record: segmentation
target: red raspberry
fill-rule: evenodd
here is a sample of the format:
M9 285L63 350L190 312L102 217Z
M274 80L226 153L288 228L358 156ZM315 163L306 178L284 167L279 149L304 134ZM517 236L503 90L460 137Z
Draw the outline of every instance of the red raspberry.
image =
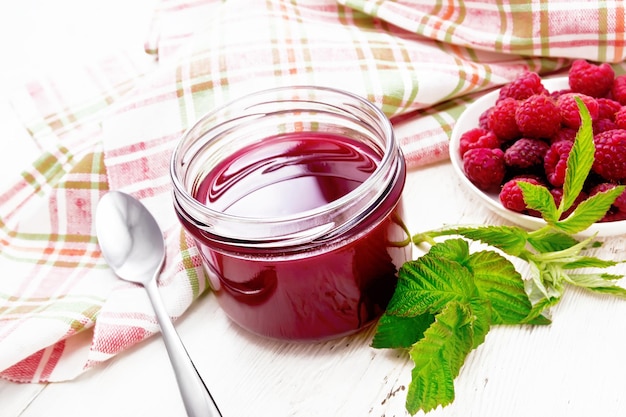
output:
M536 94L520 102L518 106L515 115L515 119L519 129L523 136L535 138L548 138L554 135L561 128L561 116L560 111L554 100L547 96Z
M617 127L621 129L626 129L626 106L623 106L625 107L619 109L614 115L614 120Z
M626 191L623 192L617 197L613 204L620 212L626 213Z
M553 91L548 94L552 99L556 101L558 98L559 97L564 94L570 93L572 92L571 89L560 89L562 90L557 90Z
M556 187L561 187L564 183L565 177L565 173L567 166L567 160L574 142L572 142L565 140L564 141L554 142L547 151L544 158L544 170L549 183Z
M504 152L504 159L507 166L515 169L530 170L537 167L543 167L544 158L547 151L550 147L547 143L539 139L527 138L520 138Z
M592 196L598 193L598 192L602 192L607 191L612 189L617 185L610 183L600 183L591 188L589 195ZM626 213L626 191L619 195L613 204L616 209L622 212Z
M542 81L538 74L534 72L526 71L518 76L511 82L507 84L500 89L498 101L507 98L513 98L517 100L523 100L535 94L548 94L547 89L543 86Z
M482 148L497 148L500 146L500 142L494 133L488 130L481 128L474 128L462 134L459 140L459 147L461 158L469 149Z
M485 129L488 129L488 125L489 115L492 109L492 107L488 107L479 117L479 123L478 127Z
M598 104L598 119L607 119L614 120L615 114L623 106L618 102L608 98L599 98L596 100Z
M626 212L622 212L617 210L610 209L603 217L603 218L598 221L601 222L608 222L621 221L626 220Z
M562 140L566 140L572 142L574 142L575 139L577 134L577 129L567 128L561 128L555 135L550 138L549 137L550 143L554 143Z
M521 136L519 129L515 120L515 114L519 103L516 99L510 98L505 98L497 103L492 109L489 114L488 126L501 141L506 141L516 139Z
M536 211L527 209L527 206L523 198L523 194L521 189L517 183L522 181L537 185L543 185L537 178L530 176L519 176L507 181L502 188L499 195L499 199L504 207L515 212L529 214L535 216L539 215Z
M623 105L626 105L626 74L615 77L611 90L611 94L613 99Z
M600 133L594 136L595 152L595 159L592 168L592 170L606 180L619 182L620 181L626 179L626 130L622 129L616 129Z
M504 152L498 148L494 149L484 148L475 148L467 151L463 157L463 165L467 178L480 189L486 191L492 191L498 189L505 175Z
M593 133L596 134L606 131L611 130L618 128L618 125L613 121L609 119L600 119L593 122Z
M614 71L610 65L606 63L596 65L588 62L582 59L578 59L573 62L568 74L570 87L573 92L582 94L597 98L606 96L612 87L615 75Z
M571 207L562 214L560 219L566 218L575 210L578 205L588 198L588 194L582 191L577 197ZM563 188L551 188L550 191L557 207L560 205L562 199L563 193Z
M592 120L597 120L598 116L598 103L594 98L586 95L574 93L568 93L560 96L557 100L557 105L560 110L563 124L568 127L578 129L580 126L581 122L579 109L574 97L578 97L582 100L590 114Z

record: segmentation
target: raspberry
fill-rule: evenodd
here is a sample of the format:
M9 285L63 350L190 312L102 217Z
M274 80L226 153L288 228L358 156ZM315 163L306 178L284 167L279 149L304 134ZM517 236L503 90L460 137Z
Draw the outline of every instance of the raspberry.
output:
M535 94L548 94L548 92L543 85L541 79L538 74L534 72L526 71L518 76L511 82L507 84L500 89L498 101L508 98L512 98L518 100L523 100Z
M519 138L521 135L515 119L515 114L519 103L516 99L510 98L505 98L494 105L489 115L488 126L500 140L505 141Z
M554 142L547 151L544 158L544 170L549 183L556 187L560 187L564 184L566 167L567 167L567 160L573 144L573 142L565 140L564 141Z
M592 196L598 193L598 192L602 192L607 191L612 189L617 185L610 183L601 183L596 185L590 190L589 195ZM618 210L622 212L626 213L626 190L614 201L613 206Z
M615 77L611 90L611 94L613 99L623 105L626 105L626 74Z
M544 157L550 146L545 142L539 139L525 138L519 139L504 152L504 159L507 166L512 168L526 170L531 170L534 168L543 166Z
M617 197L613 204L618 210L624 213L626 213L626 191L623 192Z
M463 165L465 173L469 180L480 189L486 191L491 191L498 188L504 178L506 171L504 161L504 152L498 148L494 149L484 148L475 148L467 151L463 157Z
M621 129L626 129L626 106L622 108L619 109L614 115L614 120L617 127Z
M617 210L613 210L611 209L604 215L602 219L599 220L599 222L610 222L621 221L626 220L626 212L622 212Z
M499 194L499 198L503 206L508 209L520 213L524 213L534 215L539 215L533 210L528 210L527 206L524 200L522 191L518 184L518 182L522 181L537 185L543 185L537 178L529 176L519 176L507 181L503 186Z
M605 119L614 120L615 114L623 106L618 102L608 98L598 98L596 100L598 104L598 119Z
M461 157L470 149L481 148L497 148L500 146L500 142L494 133L488 130L481 128L474 128L462 134L459 140L459 149Z
M595 160L591 169L607 181L614 181L618 182L622 180L626 179L626 130L622 129L615 129L597 134L594 138L595 149Z
M572 92L571 89L560 89L562 90L557 90L553 91L548 94L552 99L556 101L558 98L559 97L564 94L570 93Z
M593 64L582 59L578 59L573 62L568 74L570 87L574 93L578 93L597 98L604 97L611 90L615 75L614 71L609 64L605 63L598 65Z
M478 127L485 129L488 129L488 125L489 115L491 111L492 107L488 107L479 117L479 123Z
M575 139L577 134L577 129L567 128L561 128L555 135L550 138L549 137L550 143L554 143L562 140L566 140L572 142L574 142Z
M575 99L576 96L582 100L588 110L592 120L597 120L598 116L598 103L593 97L581 94L573 93L568 93L560 96L557 100L557 105L560 110L563 124L568 127L578 129L581 123L579 109Z
M609 119L600 119L593 122L593 133L596 134L606 131L611 130L618 128L618 125L613 121Z
M522 135L534 138L548 138L554 135L561 128L561 116L560 111L555 102L549 96L536 94L520 102L516 110L515 120Z

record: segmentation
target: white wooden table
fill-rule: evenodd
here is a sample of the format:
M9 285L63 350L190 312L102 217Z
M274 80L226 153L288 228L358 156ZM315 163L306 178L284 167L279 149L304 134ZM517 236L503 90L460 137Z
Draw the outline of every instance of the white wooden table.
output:
M325 343L291 344L261 339L238 329L229 322L210 293L203 296L175 325L225 417L270 416L324 417L407 416L404 403L413 365L406 352L373 349L369 346L374 329L349 337ZM491 330L484 344L471 354L456 381L456 402L427 415L435 417L600 416L626 416L626 302L570 289L554 313L552 325L543 327L501 327ZM155 0L55 0L24 0L0 4L0 186L6 173L24 166L14 148L21 145L16 139L25 134L12 117L5 101L11 87L35 73L85 60L109 48L127 47L136 43L139 52ZM158 335L70 382L46 384L18 384L0 380L0 417L141 416L184 416L184 410L162 340ZM483 208L475 198L461 191L450 164L445 162L410 172L405 193L411 231L416 232L447 224L503 224L502 220ZM610 258L626 257L626 237L611 238L597 254ZM622 266L615 272L626 273Z

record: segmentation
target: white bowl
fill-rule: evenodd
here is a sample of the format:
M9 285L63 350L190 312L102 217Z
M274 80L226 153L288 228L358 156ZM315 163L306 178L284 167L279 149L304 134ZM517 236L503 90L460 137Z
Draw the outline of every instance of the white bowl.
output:
M547 224L543 219L515 212L505 208L500 202L498 194L485 192L476 187L465 175L462 160L458 152L461 134L479 125L479 119L482 113L495 104L500 92L496 90L483 96L470 105L462 114L453 129L449 147L450 158L455 172L461 181L462 186L478 197L480 201L493 211L505 219L515 224L530 230L535 230ZM577 235L582 236L590 236L597 233L598 237L603 237L619 235L626 233L626 221L620 221L596 223ZM543 85L551 92L569 88L567 77L543 79Z

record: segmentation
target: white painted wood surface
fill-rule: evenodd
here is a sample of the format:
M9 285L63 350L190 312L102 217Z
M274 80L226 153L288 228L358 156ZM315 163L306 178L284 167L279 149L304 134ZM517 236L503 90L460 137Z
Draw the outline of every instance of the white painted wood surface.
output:
M286 417L378 417L407 416L404 405L413 364L405 352L373 349L369 346L374 329L353 336L325 343L290 344L260 339L236 328L222 313L211 294L205 294L175 325L225 417L269 416ZM484 344L471 354L456 381L456 400L451 406L428 413L428 417L626 416L626 301L570 289L553 314L554 324L544 327L501 327L491 330ZM73 64L109 48L127 47L134 42L141 48L154 0L55 0L27 0L0 3L0 168L3 178L21 168L21 161L6 150L14 147L21 132L4 101L11 87L37 72ZM44 385L18 384L0 380L0 417L147 416L183 416L184 411L162 340L157 336L70 382ZM503 224L502 220L480 206L472 196L461 191L448 162L410 171L405 194L411 231L416 232L448 224ZM626 237L610 238L597 254L611 258L626 258ZM108 19L115 19L114 33ZM614 272L626 273L622 266Z

